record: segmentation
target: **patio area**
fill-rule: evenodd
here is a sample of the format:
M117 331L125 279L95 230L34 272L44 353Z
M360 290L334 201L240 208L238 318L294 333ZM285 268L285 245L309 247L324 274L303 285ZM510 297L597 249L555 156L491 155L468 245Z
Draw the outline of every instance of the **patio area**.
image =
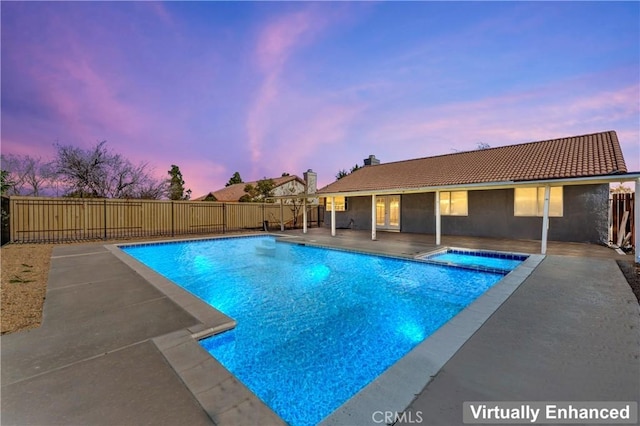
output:
M229 326L230 319L152 273L122 257L111 244L93 243L56 246L53 251L42 326L36 329L2 336L2 424L84 424L91 425L194 424L246 425L281 423L275 414L210 357L203 357L194 337ZM443 366L430 383L417 394L407 411L421 416L423 424L462 424L463 401L638 401L640 397L640 358L639 305L614 260L626 257L596 245L550 242L544 259L519 286ZM339 230L333 238L325 228L277 233L297 242L409 257L436 249L433 236L378 232L378 241L371 241L368 231ZM442 237L445 246L532 253L540 252L540 242L450 237ZM368 424L376 424L372 416L376 401L345 408L327 420L327 424L355 424L347 419L369 419Z
M309 228L307 233L303 234L302 230L287 231L286 235L294 236L302 241L335 247L341 247L355 249L370 252L412 257L416 254L431 251L443 247L459 247L482 250L489 250L535 254L540 254L541 242L533 240L514 240L494 238L471 237L442 235L441 240L441 247L435 245L435 235L377 231L377 240L372 242L370 231L341 229L336 231L336 236L332 237L329 230L324 228ZM595 244L549 241L547 247L547 254L553 255L579 256L621 260L625 259L633 261L633 256L620 255L615 251L604 246Z

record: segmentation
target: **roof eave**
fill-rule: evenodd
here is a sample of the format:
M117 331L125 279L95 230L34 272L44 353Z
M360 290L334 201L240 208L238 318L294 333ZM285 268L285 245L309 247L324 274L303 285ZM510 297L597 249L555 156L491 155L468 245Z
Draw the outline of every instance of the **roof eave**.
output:
M313 194L297 193L299 194L278 195L280 196L273 195L275 196L266 197L266 199L275 200L280 200L301 199L305 198L308 200L312 200L316 199L321 196L317 194Z
M569 178L560 178L537 180L488 182L468 184L440 185L441 186L426 186L410 188L395 188L380 190L368 190L336 192L318 192L315 196L324 198L335 196L348 196L389 195L431 192L439 191L501 189L518 187L547 185L556 186L569 183L575 185L600 184L631 181L636 179L640 179L640 172L634 172L621 174L583 177Z

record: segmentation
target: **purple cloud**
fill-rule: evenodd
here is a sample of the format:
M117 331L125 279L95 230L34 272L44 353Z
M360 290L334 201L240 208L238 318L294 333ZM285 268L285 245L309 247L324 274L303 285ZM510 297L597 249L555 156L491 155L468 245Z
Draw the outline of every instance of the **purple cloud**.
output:
M136 162L148 162L163 179L171 164L178 164L195 196L220 188L236 170L247 180L315 169L321 185L330 183L338 170L353 166L371 153L387 162L474 148L479 141L495 146L613 129L618 132L629 170L640 170L638 111L640 54L640 28L637 3L517 3L360 3L328 4L317 3L115 2L8 2L2 4L2 152L52 157L54 142L88 147L106 138L110 148ZM616 25L592 26L593 17Z

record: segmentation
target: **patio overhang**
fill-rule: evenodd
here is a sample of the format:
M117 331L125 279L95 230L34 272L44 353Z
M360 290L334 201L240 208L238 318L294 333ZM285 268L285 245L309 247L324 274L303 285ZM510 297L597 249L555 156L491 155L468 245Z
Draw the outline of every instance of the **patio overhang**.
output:
M354 191L332 192L320 190L315 196L319 198L332 198L331 223L331 233L335 237L335 197L345 197L368 196L372 198L371 209L372 225L371 234L372 240L376 240L376 196L397 195L419 193L434 193L435 212L436 244L440 246L441 236L441 216L439 206L440 191L465 191L488 190L534 187L545 187L541 240L541 253L546 254L549 219L550 188L555 186L601 184L606 184L628 182L633 182L636 194L640 191L640 172L632 172L597 176L560 178L536 180L487 182L460 184L378 189L366 189ZM640 227L635 226L635 242L640 241ZM636 195L635 200L635 211L640 211L640 201ZM636 250L635 261L640 263L640 251Z
M271 200L306 200L308 205L317 205L320 203L316 200L321 197L317 194L292 194L290 195L286 195L266 197L266 199ZM315 198L315 203L311 202L310 203L310 199L312 202Z
M302 210L303 216L303 233L306 234L307 232L307 211L308 207L319 206L319 197L315 194L297 193L299 194L290 194L286 195L266 197L270 200L278 201L280 206L280 215L281 231L284 231L284 201L289 200L299 200L303 206Z

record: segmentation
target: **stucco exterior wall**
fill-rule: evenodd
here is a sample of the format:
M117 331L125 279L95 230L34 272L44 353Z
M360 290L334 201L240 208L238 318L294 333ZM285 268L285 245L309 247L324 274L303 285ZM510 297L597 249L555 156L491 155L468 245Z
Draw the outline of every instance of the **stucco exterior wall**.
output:
M514 217L514 189L501 189L496 190L468 191L468 216L441 216L442 235L452 235L541 240L542 217ZM563 198L563 217L551 217L548 239L554 241L605 243L607 238L608 203L609 187L606 183L599 185L587 185L565 186ZM404 194L401 198L401 232L435 234L434 193ZM352 219L352 229L371 229L371 197L350 197L348 201L347 212L336 212L336 224L338 228L347 227ZM326 211L325 225L331 227L330 211Z
M272 192L274 196L287 196L302 193L304 193L305 188L303 184L295 180L293 180L281 185L274 188ZM284 200L284 204L290 204L293 202L290 200Z
M336 212L336 228L342 228L357 229L361 230L366 229L371 229L371 197L365 196L367 197L349 197L347 201L347 209L343 212ZM324 222L326 227L331 227L331 213L330 209L326 209L324 216Z

